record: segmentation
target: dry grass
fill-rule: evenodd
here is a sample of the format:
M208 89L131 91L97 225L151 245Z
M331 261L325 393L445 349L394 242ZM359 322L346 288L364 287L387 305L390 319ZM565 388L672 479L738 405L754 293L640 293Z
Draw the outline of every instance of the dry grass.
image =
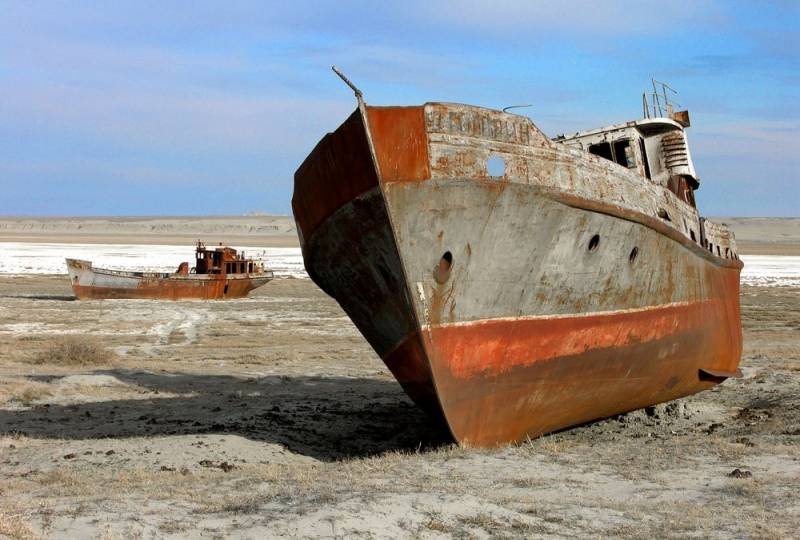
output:
M69 336L54 338L47 345L34 359L34 363L69 366L87 366L106 365L112 363L116 357L115 353L109 350L95 338L85 336L81 337Z
M34 382L18 379L9 379L0 383L0 404L7 403L16 402L26 406L44 398L52 396L52 390L49 384Z
M30 522L31 514L9 506L10 507L0 507L0 537L24 540L43 538L31 525Z

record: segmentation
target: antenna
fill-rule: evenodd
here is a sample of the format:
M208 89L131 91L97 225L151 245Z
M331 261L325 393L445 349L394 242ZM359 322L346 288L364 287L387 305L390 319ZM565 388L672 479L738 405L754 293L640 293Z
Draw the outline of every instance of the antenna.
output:
M505 107L501 110L504 112L508 112L508 110L516 108L525 108L533 106L530 104L525 104L523 105L514 105Z
M336 75L340 77L353 91L357 100L361 103L363 103L363 93L342 73L336 66L332 66L332 69Z

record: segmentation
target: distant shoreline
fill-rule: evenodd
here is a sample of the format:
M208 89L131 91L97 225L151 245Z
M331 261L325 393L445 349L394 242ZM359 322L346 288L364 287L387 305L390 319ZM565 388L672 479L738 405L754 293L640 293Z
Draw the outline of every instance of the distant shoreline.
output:
M0 243L43 243L66 244L113 244L146 245L194 245L198 240L202 240L206 245L212 246L221 243L228 246L247 247L300 247L299 240L296 235L265 235L261 236L229 235L216 234L212 235L145 235L109 234L105 235L93 234L89 235L73 234L6 234L0 233Z
M134 217L130 216L112 217L0 217L0 242L112 244L191 245L200 239L209 245L222 244L246 247L300 247L292 216L246 215L242 216L170 216ZM714 217L713 221L727 223L735 233L739 253L747 255L789 255L800 256L800 218L758 218Z
M176 245L193 244L200 240L211 246L219 243L247 247L298 247L299 243L293 218L289 216L257 215L227 216L101 217L0 217L0 242L71 243L102 244L127 244Z

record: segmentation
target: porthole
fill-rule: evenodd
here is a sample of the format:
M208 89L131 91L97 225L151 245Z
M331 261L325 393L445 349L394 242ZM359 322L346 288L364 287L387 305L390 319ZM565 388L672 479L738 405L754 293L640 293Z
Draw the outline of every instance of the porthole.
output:
M486 164L487 168L487 172L489 176L494 177L501 177L505 176L505 161L501 156L493 155L488 159Z
M446 282L449 277L453 261L453 257L451 251L446 251L442 256L433 271L434 278L439 284Z
M629 255L629 263L633 264L638 255L638 247L634 247L631 251Z
M599 234L595 234L590 240L590 241L588 245L588 251L591 252L595 252L599 245L600 239Z

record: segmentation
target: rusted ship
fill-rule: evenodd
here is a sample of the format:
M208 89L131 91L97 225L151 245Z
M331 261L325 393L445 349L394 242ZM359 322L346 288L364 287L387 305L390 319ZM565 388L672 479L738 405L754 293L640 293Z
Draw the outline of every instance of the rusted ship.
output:
M95 268L90 261L66 259L69 276L75 296L79 299L167 299L171 300L188 299L228 299L245 297L252 291L273 279L273 272L265 268L261 262L250 258L230 247L219 246L212 249L206 247L202 242L198 242L196 249L195 266L190 268L188 262L182 262L175 273L138 272Z
M693 192L699 187L685 132L690 122L687 111L673 112L669 103L645 104L642 119L550 139L526 117L468 105L437 103L405 107L366 106L359 91L346 80L357 93L358 109L337 129L322 139L295 173L293 208L307 272L322 289L337 300L413 400L434 415L443 417L456 441L466 445L492 446L516 441L692 394L737 376L742 344L739 301L740 262L731 230L699 216Z

